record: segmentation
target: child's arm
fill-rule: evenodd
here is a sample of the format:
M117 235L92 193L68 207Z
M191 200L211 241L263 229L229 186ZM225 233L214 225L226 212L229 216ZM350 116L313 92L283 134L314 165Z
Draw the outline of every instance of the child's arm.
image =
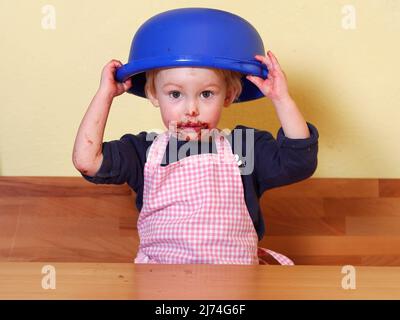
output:
M117 60L112 60L106 64L102 71L100 86L92 100L81 122L75 141L72 158L75 168L85 175L94 176L99 169L103 161L102 148L103 139L106 123L113 98L127 91L132 86L131 79L129 79L123 83L116 82L114 77L116 69L123 64Z
M293 99L289 95L286 77L276 58L269 50L267 57L257 55L255 58L266 64L269 71L267 79L263 79L255 76L247 76L246 78L254 83L259 88L262 93L272 101L286 137L293 139L303 139L311 137L307 124Z

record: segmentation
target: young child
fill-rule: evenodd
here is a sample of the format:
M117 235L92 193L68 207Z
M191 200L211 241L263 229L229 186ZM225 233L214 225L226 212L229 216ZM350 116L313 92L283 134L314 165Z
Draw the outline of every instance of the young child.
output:
M253 76L246 76L273 104L281 124L276 140L269 132L239 125L229 135L217 128L223 107L229 107L240 95L243 74L230 70L207 67L174 67L158 68L147 71L145 88L146 96L154 106L160 108L162 120L168 130L160 134L145 132L124 135L118 140L103 143L104 130L113 99L135 86L130 78L121 84L115 80L115 71L123 65L119 60L112 60L103 67L100 85L80 125L75 142L73 154L73 163L85 179L96 184L127 184L137 193L136 204L139 211L138 228L140 243L135 263L200 263L223 264L266 264L263 255L270 254L281 264L292 265L293 261L277 252L258 247L258 241L262 239L265 231L259 199L266 190L296 182L310 177L317 167L318 131L313 125L305 121L296 104L289 94L286 76L273 53L269 50L266 56L255 55L256 59L268 67L269 73L266 79ZM251 155L245 154L253 163L239 160L234 150L250 150ZM242 169L250 166L252 170L244 175ZM234 133L239 131L241 140Z

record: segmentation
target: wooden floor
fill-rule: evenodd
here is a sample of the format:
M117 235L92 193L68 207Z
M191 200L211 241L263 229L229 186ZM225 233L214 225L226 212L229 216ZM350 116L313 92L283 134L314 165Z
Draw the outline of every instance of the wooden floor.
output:
M94 299L109 300L122 299L169 300L283 300L368 300L375 299L400 300L400 267L374 266L354 266L354 281L348 283L341 266L290 266L260 265L256 266L232 265L167 265L120 263L65 263L53 262L49 265L42 262L0 262L0 300L9 299L38 299L89 300ZM196 319L217 319L220 314L209 317L204 313ZM48 280L43 283L43 277L50 278L50 273L42 272L43 269L53 272L53 282ZM232 320L239 317L232 315ZM54 290L49 286L52 282Z
M0 177L0 261L104 262L132 262L136 253L138 242L136 223L138 214L135 204L135 194L131 192L127 185L94 185L79 177ZM400 266L400 179L310 179L299 183L268 191L263 196L261 200L266 226L266 235L260 244L261 245L288 255L297 265L339 265Z

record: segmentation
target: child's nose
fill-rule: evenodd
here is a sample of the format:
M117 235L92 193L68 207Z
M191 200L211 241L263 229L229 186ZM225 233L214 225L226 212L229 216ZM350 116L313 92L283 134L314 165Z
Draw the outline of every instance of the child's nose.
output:
M190 105L186 110L186 114L190 116L197 116L199 114L197 106L194 104Z

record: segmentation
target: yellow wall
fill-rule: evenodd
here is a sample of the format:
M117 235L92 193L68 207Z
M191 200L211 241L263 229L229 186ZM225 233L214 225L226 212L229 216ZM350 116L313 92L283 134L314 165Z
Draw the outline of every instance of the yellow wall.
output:
M273 1L257 0L235 1L154 1L118 0L114 1L0 0L0 60L1 70L0 109L0 176L75 176L79 174L72 165L71 156L75 136L80 122L98 86L102 67L112 58L127 62L132 35L146 19L160 12L179 7L211 7L233 12L250 21L262 36L265 46L276 54L288 78L290 91L306 119L318 127L320 134L319 166L313 177L371 177L400 178L400 61L400 0L295 0ZM119 139L125 132L137 133L144 130L164 129L158 111L145 99L125 94L114 100L106 128L105 140ZM276 136L279 125L273 106L264 98L255 102L238 104L224 110L220 128L232 128L238 123L268 130ZM55 7L55 29L43 29L42 24L43 18L49 15L41 11L47 4ZM349 13L341 10L348 4L355 7L355 29L347 29Z

